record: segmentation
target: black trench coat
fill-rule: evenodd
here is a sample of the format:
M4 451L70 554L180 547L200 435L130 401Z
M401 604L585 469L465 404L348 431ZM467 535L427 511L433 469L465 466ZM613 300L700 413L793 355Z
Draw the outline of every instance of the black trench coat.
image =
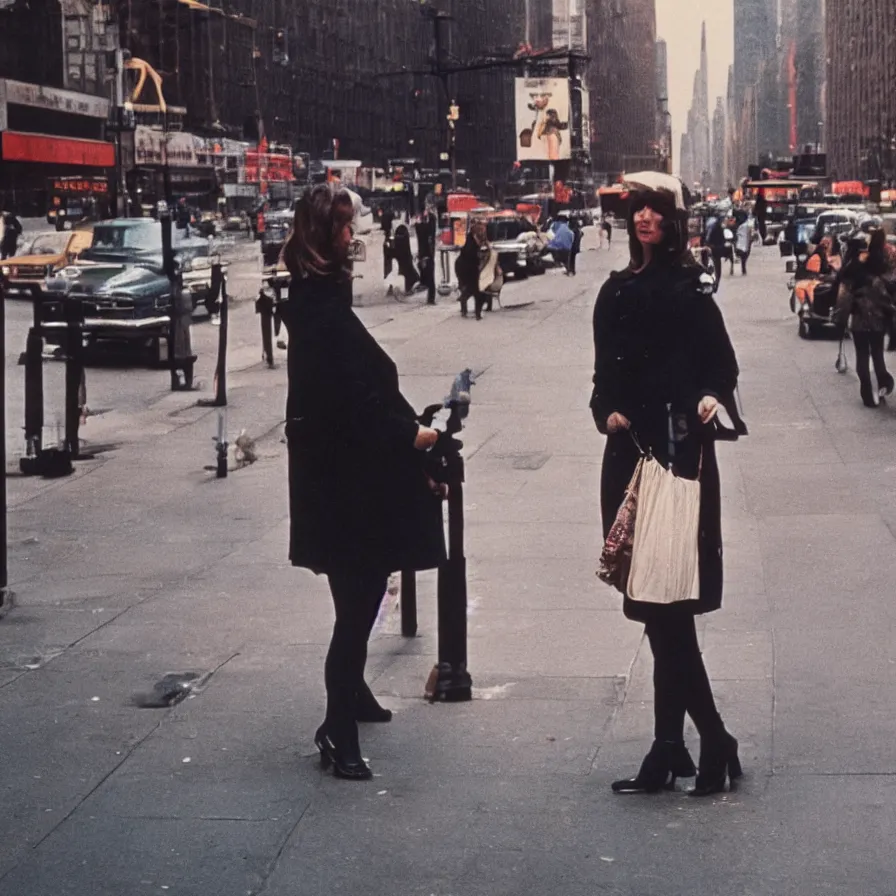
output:
M351 309L351 283L344 278L293 278L284 319L289 331L287 425L290 515L290 561L319 573L350 569L384 572L435 568L446 558L441 499L431 492L424 470L424 454L413 447L418 428L415 411L400 393L396 365L360 322Z
M652 266L637 276L628 271L612 275L599 292L594 311L595 372L591 408L598 429L605 434L608 416L617 411L629 419L640 446L666 465L674 453L674 470L679 474L694 479L702 456L699 538L699 600L670 605L655 605L624 599L624 612L628 617L645 623L672 613L707 613L721 607L723 583L720 481L712 426L701 425L696 410L702 396L712 395L729 405L738 381L738 365L721 313L712 296L712 281L701 268L685 266ZM630 432L623 432L607 436L601 476L601 504L604 538L612 524L640 455ZM676 436L670 439L670 421Z

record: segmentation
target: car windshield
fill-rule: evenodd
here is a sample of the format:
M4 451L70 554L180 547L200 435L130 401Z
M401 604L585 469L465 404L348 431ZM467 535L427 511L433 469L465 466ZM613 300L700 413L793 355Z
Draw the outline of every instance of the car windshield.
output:
M490 241L496 242L516 239L523 233L529 230L521 221L514 219L507 220L498 220L492 221L487 224L487 236Z
M53 232L41 234L33 239L24 246L21 255L56 255L62 253L65 249L70 238L70 234L55 231Z
M116 253L136 251L161 251L161 227L153 221L148 223L131 226L97 225L94 230L93 241L91 245L91 250L97 252L111 252Z

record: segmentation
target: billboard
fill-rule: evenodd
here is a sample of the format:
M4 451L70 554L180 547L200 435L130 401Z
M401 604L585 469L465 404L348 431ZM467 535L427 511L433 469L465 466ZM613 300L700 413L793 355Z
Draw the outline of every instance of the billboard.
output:
M564 78L518 78L515 85L517 161L556 161L569 159L571 155L571 143L569 130L570 110L570 99L569 82Z

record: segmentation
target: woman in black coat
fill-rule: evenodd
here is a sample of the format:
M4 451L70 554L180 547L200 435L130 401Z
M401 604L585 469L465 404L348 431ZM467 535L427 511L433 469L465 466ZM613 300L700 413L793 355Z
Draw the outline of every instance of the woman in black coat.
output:
M410 295L414 287L420 280L420 276L414 265L409 229L403 224L397 227L393 242L393 256L397 262L400 275L405 279L405 295Z
M400 393L396 366L351 310L351 276L347 268L353 211L349 195L319 185L297 204L294 229L283 254L292 278L284 319L289 329L287 435L289 454L290 562L328 577L335 608L335 625L325 667L327 718L314 736L325 768L333 764L336 776L363 780L372 776L360 753L357 721L388 721L392 714L378 705L364 679L367 643L391 574L395 570L423 570L437 567L445 557L441 496L425 469L425 452L439 438L436 431L418 424L416 412Z
M662 189L635 193L628 222L631 262L626 270L612 275L599 292L594 311L595 374L591 407L598 430L607 436L601 479L601 503L604 537L608 534L640 456L637 444L680 475L695 479L702 460L699 535L699 600L666 605L639 603L625 597L624 612L630 618L644 623L655 662L655 741L635 778L614 783L616 792L655 792L668 785L670 778L691 776L696 771L684 742L685 713L691 714L702 740L695 795L721 791L727 778L740 775L736 740L728 734L716 709L697 639L694 615L720 608L723 584L720 487L714 442L714 422L721 403L729 409L738 378L738 364L720 312L713 299L713 279L692 262L687 247L687 223L682 200Z

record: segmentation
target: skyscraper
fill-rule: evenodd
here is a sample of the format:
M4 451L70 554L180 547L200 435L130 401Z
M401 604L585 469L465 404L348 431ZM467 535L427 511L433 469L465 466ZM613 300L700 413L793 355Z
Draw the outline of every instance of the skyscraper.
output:
M896 4L890 0L829 0L826 5L827 59L827 114L825 143L828 153L828 171L839 179L878 178L887 181L896 180L896 94L892 87L892 73L896 64L892 37L896 30Z
M656 86L657 106L657 137L661 170L671 173L673 158L672 148L672 127L668 91L668 49L666 41L659 38L656 43L656 68L657 82Z
M797 38L795 62L796 76L796 110L797 144L800 149L808 145L817 146L820 150L825 111L826 63L824 0L797 0Z
M692 101L688 114L687 127L687 143L690 159L681 158L681 175L689 187L699 184L706 187L711 177L712 169L712 147L708 92L708 54L706 28L705 21L702 26L701 42L700 66L695 74Z
M612 178L622 171L656 167L660 163L657 143L656 26L655 0L587 0L587 51L590 58L587 69L586 81L589 88L592 130L591 152L595 172Z
M710 181L710 187L717 192L724 191L728 184L725 147L726 135L726 117L725 100L720 95L717 99L712 121L712 163Z
M747 88L756 84L759 80L763 65L766 61L774 58L776 49L777 15L777 0L734 0L734 87L735 101L739 107L743 103Z

